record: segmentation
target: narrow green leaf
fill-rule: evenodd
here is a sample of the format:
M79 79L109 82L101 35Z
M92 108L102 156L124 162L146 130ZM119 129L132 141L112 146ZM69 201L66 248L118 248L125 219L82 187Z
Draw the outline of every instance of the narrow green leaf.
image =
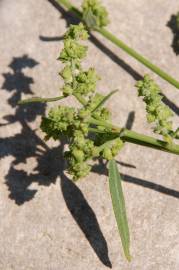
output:
M93 110L92 112L96 111L98 109L102 106L103 106L104 103L114 94L119 90L114 90L112 91L101 100L98 104Z
M110 160L109 163L109 185L112 202L114 212L119 232L124 252L125 255L128 261L132 260L131 259L129 248L130 246L130 240L128 224L125 206L125 203L123 194L121 181L121 177L118 171L117 165L115 160Z
M59 96L61 97L49 98L33 97L34 98L25 99L18 102L19 105L30 103L43 103L57 101L66 97L62 96Z

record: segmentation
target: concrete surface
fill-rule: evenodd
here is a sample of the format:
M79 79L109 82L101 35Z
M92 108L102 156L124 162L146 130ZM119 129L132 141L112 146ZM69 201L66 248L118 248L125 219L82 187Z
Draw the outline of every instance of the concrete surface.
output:
M131 237L131 251L133 259L130 264L124 259L112 209L105 170L100 166L96 165L93 172L85 179L74 185L63 172L64 162L62 158L63 145L50 141L46 145L43 141L43 135L39 129L40 117L45 111L45 106L20 107L16 106L17 100L26 96L57 96L61 82L58 75L61 65L56 59L62 46L60 39L63 35L70 18L52 4L53 1L36 0L0 0L0 53L1 57L0 72L0 109L0 236L0 270L82 270L86 269L103 270L111 267L115 270L179 270L179 179L178 156L147 149L139 146L128 144L118 157L119 165L124 179L123 185L125 194ZM173 37L171 29L165 25L179 9L178 0L157 0L153 1L143 0L103 0L110 13L111 23L109 27L112 32L179 79L179 61L171 47ZM148 70L97 34L95 39L89 43L89 54L85 65L95 67L102 78L98 88L104 93L119 87L120 93L108 102L108 107L112 110L114 122L121 125L130 124L132 117L134 130L151 134L151 130L145 119L144 103L137 97L134 85L136 80ZM179 92L167 83L152 74L161 86L166 96L166 100L179 115ZM81 1L72 1L79 6ZM72 104L73 100L69 99L68 104ZM178 122L177 115L174 123Z

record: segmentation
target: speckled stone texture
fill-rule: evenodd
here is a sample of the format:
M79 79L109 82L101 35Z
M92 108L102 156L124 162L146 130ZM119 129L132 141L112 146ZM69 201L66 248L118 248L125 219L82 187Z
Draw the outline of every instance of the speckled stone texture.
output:
M62 38L67 26L72 19L62 8L57 9L52 1L36 0L0 0L0 7L0 99L0 248L0 269L5 270L103 270L111 267L115 270L179 270L179 157L174 155L153 150L131 144L127 144L118 157L119 167L124 179L123 183L131 235L131 251L133 259L130 265L124 258L112 209L106 173L102 165L96 164L92 173L85 179L74 185L63 171L64 163L62 156L64 145L57 142L44 142L42 133L39 129L40 115L45 113L45 105L36 105L21 107L16 105L20 98L34 96L58 96L61 82L58 73L62 66L56 59L62 46ZM145 119L145 106L137 94L134 85L141 76L148 72L158 82L166 96L165 100L179 115L179 91L151 72L98 34L94 34L95 38L88 42L89 53L84 66L94 66L102 78L98 87L103 94L117 88L120 92L107 103L112 112L114 123L122 126L126 124L136 131L151 134L151 130ZM102 0L109 11L111 23L108 29L117 36L175 77L179 79L179 59L175 54L171 46L173 37L171 29L167 25L172 15L179 10L178 0L157 0L153 1L143 0ZM66 104L74 104L74 99L67 99ZM71 1L79 6L81 1ZM179 116L175 116L176 126Z

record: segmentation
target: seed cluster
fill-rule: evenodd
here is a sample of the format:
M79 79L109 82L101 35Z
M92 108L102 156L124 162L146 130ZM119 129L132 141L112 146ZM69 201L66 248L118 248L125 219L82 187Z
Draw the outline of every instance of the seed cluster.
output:
M177 135L177 131L173 131L171 118L173 114L172 110L166 105L162 102L162 98L161 91L158 85L151 79L149 75L145 75L143 80L137 82L136 86L138 90L138 94L139 96L143 96L143 101L146 103L147 119L149 123L154 123L154 132L162 135L165 140L170 143L175 136Z
M109 160L116 156L121 148L123 143L117 134L112 133L110 128L99 125L92 124L91 119L110 122L111 116L107 108L103 107L104 96L96 92L96 85L98 80L100 79L94 68L90 68L84 71L81 64L81 60L86 56L87 47L79 42L88 38L88 34L82 23L78 25L71 25L65 36L64 45L59 58L65 65L59 74L63 78L64 82L62 89L63 94L65 97L72 95L82 102L82 107L78 109L65 106L60 106L50 109L48 116L42 118L41 127L42 131L46 133L46 140L51 138L58 140L64 136L68 138L69 144L68 151L65 152L65 156L68 162L68 172L72 175L74 180L76 180L87 175L91 169L91 165L88 164L88 161L94 158L99 157ZM90 127L95 127L96 131L102 132L99 137L98 132L91 136Z
M84 0L82 6L83 15L83 19L87 25L90 29L100 28L105 26L109 24L108 13L105 7L101 5L100 1L98 0Z

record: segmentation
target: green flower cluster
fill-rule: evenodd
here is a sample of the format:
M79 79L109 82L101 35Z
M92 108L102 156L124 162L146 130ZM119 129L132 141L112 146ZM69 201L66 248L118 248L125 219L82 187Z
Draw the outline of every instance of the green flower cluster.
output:
M46 133L46 140L52 138L55 140L59 139L61 136L66 135L70 136L72 132L72 128L76 117L76 113L74 108L62 106L58 106L60 107L55 107L50 110L48 114L48 117L42 117L41 126L42 131Z
M106 133L96 135L95 142L95 144L99 146L98 150L100 151L100 154L104 159L109 160L113 159L119 152L122 148L124 145L123 141L115 134L109 133L106 130ZM102 144L102 148L101 146ZM101 147L101 151L100 149Z
M122 140L120 138L116 138L114 141L113 140L111 144L110 147L108 143L107 147L104 148L101 152L102 157L107 160L111 160L112 159L116 156L123 146L124 145Z
M87 31L85 29L83 24L81 23L77 24L79 25L70 25L70 26L66 33L65 34L64 39L67 40L69 39L74 40L87 40L89 36Z
M65 63L74 60L78 60L78 61L86 56L86 54L87 48L84 46L79 44L75 41L69 38L65 40L64 44L65 46L60 55L59 59L63 62Z
M100 1L96 0L84 0L82 5L83 15L83 19L87 25L90 29L100 28L105 26L109 24L108 13L106 9L106 8L101 5Z
M69 150L64 154L67 159L69 167L68 170L71 175L73 175L73 179L76 180L87 175L92 167L85 162L93 157L98 155L97 149L94 145L93 141L87 138L88 132L88 123L82 121L80 113L82 109L77 111L73 108L68 107L64 106L60 106L54 108L49 111L48 117L42 117L41 127L42 131L46 133L46 140L52 138L56 140L64 136L69 139L70 143L69 146Z
M104 96L98 93L95 94L89 98L88 102L85 107L85 110L90 111L95 119L105 120L109 120L111 119L111 115L108 109L104 107L100 106L98 108L98 106L102 101L104 98ZM97 127L100 128L102 127Z
M167 142L171 142L172 138L173 138L174 134L172 127L172 122L170 119L173 115L173 113L169 107L162 102L162 98L161 91L159 87L149 76L150 75L145 75L143 80L139 81L136 85L138 89L138 95L143 97L144 102L146 103L147 119L149 123L155 123L154 132L162 135Z
M82 45L77 41L81 40L85 40L88 39L88 34L84 27L85 26L81 23L78 25L71 25L69 29L66 33L64 37L64 47L61 52L59 58L63 63L67 63L71 64L71 61L76 60L74 61L78 62L86 56L87 48L87 46Z
M72 95L76 97L78 96L82 102L82 107L78 109L65 106L59 106L51 109L47 117L42 117L41 127L42 131L46 133L46 139L52 138L56 140L64 136L68 139L69 144L67 153L65 151L65 156L68 162L68 172L72 175L74 180L76 180L87 175L91 169L91 167L88 163L88 161L96 157L102 157L105 159L109 160L116 156L122 145L122 141L118 138L117 140L118 135L114 136L110 134L111 129L99 125L95 125L96 130L107 132L109 135L100 134L101 139L96 135L92 137L90 133L90 128L94 127L94 123L90 123L90 119L110 121L110 112L103 106L104 101L108 98L95 92L96 88L96 84L99 79L99 77L93 68L84 71L81 65L81 61L86 54L87 48L79 43L79 40L87 39L88 34L81 22L78 26L71 25L65 36L64 45L59 58L65 65L60 74L64 81L64 85L62 89L64 96Z
M81 71L76 77L76 86L75 90L78 94L79 93L83 95L86 95L95 91L97 82L100 78L96 73L95 69L93 68L91 68L87 71Z
M90 94L95 91L97 81L100 79L95 70L91 68L86 71L82 70L81 64L80 63L82 59L86 56L87 48L86 46L80 44L78 40L85 40L88 38L88 34L82 23L78 25L71 25L69 29L65 35L64 46L63 50L61 51L59 59L66 64L65 66L59 74L64 79L64 85L62 89L64 96L80 93L78 94L86 95Z
M99 154L96 146L94 146L94 142L91 140L85 137L85 134L80 130L75 130L75 131L72 137L72 140L69 146L69 151L65 152L65 156L67 159L69 167L68 170L71 175L73 175L73 179L76 180L80 178L84 177L90 172L91 168L91 166L86 162Z

